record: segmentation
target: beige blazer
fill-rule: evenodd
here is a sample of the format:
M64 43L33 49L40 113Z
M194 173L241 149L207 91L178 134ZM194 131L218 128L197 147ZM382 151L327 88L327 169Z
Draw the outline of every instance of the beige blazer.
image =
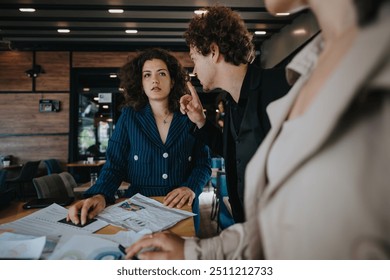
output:
M272 182L267 182L266 169L269 152L286 118L303 82L300 78L286 96L267 107L272 127L269 133L247 167L245 202L247 217L247 223L234 225L215 238L202 240L186 240L185 245L185 256L189 259L353 259L390 258L390 94L390 38L388 30L390 24L389 17L385 17L382 21L366 29L359 36L354 46L325 85L301 120L301 125L289 143L293 148L280 165L278 178Z

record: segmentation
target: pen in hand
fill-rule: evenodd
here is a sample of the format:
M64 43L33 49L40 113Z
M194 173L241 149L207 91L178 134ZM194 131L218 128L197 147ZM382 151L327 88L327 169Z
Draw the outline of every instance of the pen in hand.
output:
M122 245L120 243L118 247L121 252L125 255L126 255L126 248ZM135 256L134 257L133 255L132 260L140 260Z

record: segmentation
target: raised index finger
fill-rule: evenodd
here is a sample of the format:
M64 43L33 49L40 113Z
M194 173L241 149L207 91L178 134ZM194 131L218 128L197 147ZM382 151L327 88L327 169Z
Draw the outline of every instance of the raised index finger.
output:
M189 82L188 80L187 85L190 91L192 98L193 103L200 104L201 104L200 100L195 88L194 87L190 81Z

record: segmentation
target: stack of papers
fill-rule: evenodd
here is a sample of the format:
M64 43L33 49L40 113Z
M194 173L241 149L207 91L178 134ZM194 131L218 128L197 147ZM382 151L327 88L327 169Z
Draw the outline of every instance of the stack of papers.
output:
M118 248L119 244L128 247L144 235L171 227L180 221L195 215L191 212L170 208L155 200L136 194L135 196L114 205L108 207L90 223L82 227L66 222L67 209L57 204L53 204L18 220L0 225L0 230L12 230L13 233L5 232L0 235L0 259L7 259L90 259L120 259L123 255ZM91 234L108 225L108 223L125 227L129 231L120 231L116 234Z

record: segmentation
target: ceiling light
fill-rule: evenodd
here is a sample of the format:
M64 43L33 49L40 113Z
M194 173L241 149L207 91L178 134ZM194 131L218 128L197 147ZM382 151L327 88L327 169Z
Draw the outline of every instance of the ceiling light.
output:
M108 12L111 13L122 13L125 11L122 9L109 9Z
M276 16L286 16L290 15L290 13L276 13Z
M207 10L195 10L194 13L198 15L204 14L207 13Z
M301 28L302 29L297 29L293 31L293 34L296 35L306 35L307 33L307 31L305 29Z
M255 31L255 34L258 35L266 35L266 31Z
M57 32L60 33L68 33L71 31L68 29L58 29Z
M117 74L110 74L110 76L108 77L113 78L117 78Z
M126 30L124 31L128 34L135 34L139 32L136 30L128 29L130 30Z
M34 12L37 11L33 8L20 8L19 11L22 12Z

